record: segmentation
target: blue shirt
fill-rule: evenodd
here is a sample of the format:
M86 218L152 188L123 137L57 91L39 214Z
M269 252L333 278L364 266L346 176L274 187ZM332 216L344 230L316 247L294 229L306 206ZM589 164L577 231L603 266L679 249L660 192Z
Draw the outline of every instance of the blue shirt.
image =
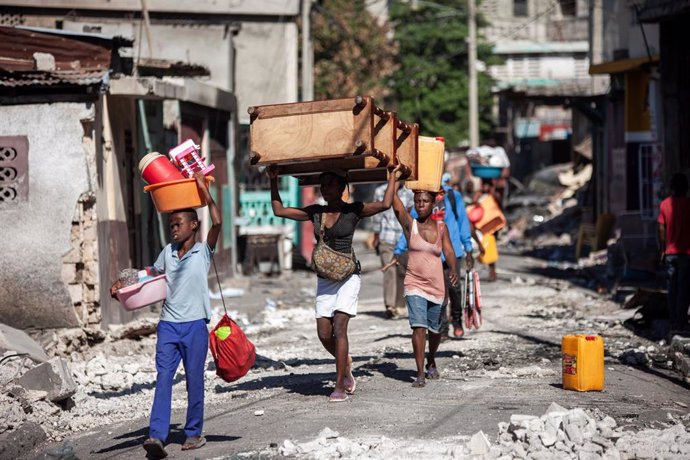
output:
M160 319L176 323L193 321L203 319L208 322L211 317L211 311L207 276L211 261L212 251L208 244L197 242L180 260L178 256L178 244L169 244L164 248L155 262L154 267L159 273L166 273L167 293Z
M444 219L450 240L457 258L461 258L467 253L471 253L472 249L472 244L470 226L469 220L466 212L463 198L461 194L450 186L444 185L443 188L446 193L444 198L445 206ZM394 250L394 255L399 255L407 251L408 244L404 234L402 234ZM449 197L449 193L454 193L457 216L457 220L452 209L452 205ZM410 213L412 217L416 219L418 215L414 207ZM441 257L445 259L443 252Z

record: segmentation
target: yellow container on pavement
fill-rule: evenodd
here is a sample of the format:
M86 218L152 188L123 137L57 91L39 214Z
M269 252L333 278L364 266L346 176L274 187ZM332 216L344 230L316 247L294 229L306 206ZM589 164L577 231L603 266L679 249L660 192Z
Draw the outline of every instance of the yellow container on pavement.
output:
M562 381L564 389L580 391L602 391L604 387L604 347L602 337L593 335L571 335L562 337Z
M441 180L443 172L445 151L445 140L441 137L418 136L418 143L417 170L418 168L417 180L409 181L405 183L408 188L415 191L423 191L438 192L441 187Z

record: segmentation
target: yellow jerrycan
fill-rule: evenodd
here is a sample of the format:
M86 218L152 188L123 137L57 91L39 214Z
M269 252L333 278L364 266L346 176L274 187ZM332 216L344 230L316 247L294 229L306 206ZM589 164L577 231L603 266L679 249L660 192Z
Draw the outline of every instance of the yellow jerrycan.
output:
M406 186L410 189L416 191L423 191L438 192L441 187L441 180L443 172L445 149L445 140L441 137L418 136L418 143L417 170L418 168L417 180L406 181Z
M580 391L602 391L604 387L604 347L602 337L593 335L569 335L562 338L562 381L564 389Z

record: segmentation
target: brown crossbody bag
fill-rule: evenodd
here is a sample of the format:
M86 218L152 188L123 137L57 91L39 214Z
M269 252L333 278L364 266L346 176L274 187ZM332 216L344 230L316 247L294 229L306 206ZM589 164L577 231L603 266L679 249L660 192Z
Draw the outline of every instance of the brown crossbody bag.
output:
M350 254L342 253L331 248L325 243L324 233L325 223L323 212L320 215L320 224L319 239L312 255L312 266L315 272L320 276L330 280L339 282L344 280L353 274L357 265L354 250L350 248Z

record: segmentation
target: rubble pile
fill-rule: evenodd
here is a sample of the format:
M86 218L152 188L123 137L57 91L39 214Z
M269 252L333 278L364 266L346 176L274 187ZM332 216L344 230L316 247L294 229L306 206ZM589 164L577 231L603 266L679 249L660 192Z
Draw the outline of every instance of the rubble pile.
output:
M354 440L339 436L338 432L325 428L314 440L302 443L286 439L280 446L273 446L260 452L241 453L238 457L270 457L281 455L286 457L315 459L348 458L368 459L393 457L402 458L433 458L440 457L508 460L514 458L553 459L580 459L584 460L650 458L682 459L690 456L690 433L685 425L676 421L665 429L648 429L637 431L627 431L612 418L596 410L590 411L579 408L568 410L553 402L543 416L513 415L509 422L502 422L498 424L499 435L493 444L481 430L469 438L464 436L451 437L429 443L421 443L417 440L395 439L384 437L369 437Z
M669 358L672 363L673 369L677 371L686 383L690 383L690 338L675 336L672 339L669 349Z

